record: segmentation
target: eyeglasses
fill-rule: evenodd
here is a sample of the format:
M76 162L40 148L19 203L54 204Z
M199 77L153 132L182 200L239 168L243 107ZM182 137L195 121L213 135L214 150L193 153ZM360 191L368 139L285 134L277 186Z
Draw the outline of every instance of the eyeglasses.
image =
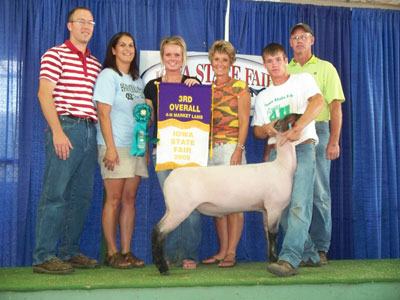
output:
M291 40L298 41L300 39L304 41L311 36L309 35L297 35L290 38L293 39Z
M86 25L87 23L90 26L94 26L96 23L93 21L87 21L83 19L79 19L74 21L70 21L71 23L75 22L82 26Z

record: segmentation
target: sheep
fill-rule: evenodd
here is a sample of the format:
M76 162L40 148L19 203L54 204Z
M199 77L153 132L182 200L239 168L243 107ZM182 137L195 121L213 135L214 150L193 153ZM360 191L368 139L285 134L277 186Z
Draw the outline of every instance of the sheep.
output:
M200 213L210 216L221 216L234 213L250 211L262 211L268 249L268 260L274 262L278 260L277 249L277 237L280 217L282 212L290 202L294 174L297 164L294 142L286 142L283 146L279 145L282 138L280 133L286 131L302 115L290 114L276 123L275 127L278 132L277 139L277 158L272 162L266 162L255 164L228 166L196 167L179 168L174 170L165 181L163 192L166 205L166 211L163 217L154 227L152 233L152 249L153 261L162 275L170 274L165 257L165 242L167 234L172 231L190 215L193 210L197 209Z

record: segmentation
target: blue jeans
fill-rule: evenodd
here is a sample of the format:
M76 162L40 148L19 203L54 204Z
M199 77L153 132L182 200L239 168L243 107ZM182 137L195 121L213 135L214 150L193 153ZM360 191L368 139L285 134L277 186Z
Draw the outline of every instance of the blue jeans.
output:
M311 240L309 233L309 229L312 216L313 192L313 187L315 167L315 146L311 143L296 145L297 167L294 176L292 191L291 201L287 208L283 211L281 218L280 223L284 232L284 237L281 250L278 259L288 261L293 267L297 268L301 261L306 261L310 258L314 263L320 260L319 256ZM276 151L272 150L270 156L271 161L275 159L276 155Z
M184 259L189 259L198 262L198 250L201 240L201 214L196 210L194 210L185 221L180 224L176 229L168 234L166 242L166 259L172 264L180 265ZM164 170L162 171L156 171L156 174L162 191L166 179L173 170ZM156 165L156 154L153 153L152 157L154 165Z
M49 127L45 135L46 163L42 189L37 211L35 248L33 254L33 265L39 264L57 256L63 260L67 260L79 253L79 239L85 223L87 213L90 207L92 200L95 167L97 160L96 128L93 124L80 120L71 119L65 116L59 116L60 122L64 132L69 139L73 147L70 151L70 157L63 161L56 155L53 143L53 135ZM58 256L55 249L59 240Z
M317 249L326 252L328 252L330 246L332 226L331 215L331 201L330 176L331 160L326 159L326 150L328 142L329 142L330 134L329 122L316 122L316 130L320 141L316 147L316 165L314 185L313 215L310 230L311 238Z

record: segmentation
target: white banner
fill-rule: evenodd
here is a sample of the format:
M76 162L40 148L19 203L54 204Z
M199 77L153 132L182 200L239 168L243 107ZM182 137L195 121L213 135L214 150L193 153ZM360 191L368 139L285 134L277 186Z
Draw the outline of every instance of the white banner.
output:
M184 84L170 83L160 83L158 87L159 94L158 109L158 134L159 142L157 145L157 151L156 170L175 169L173 168L188 166L207 166L211 112L212 90L211 85L196 85L189 87Z

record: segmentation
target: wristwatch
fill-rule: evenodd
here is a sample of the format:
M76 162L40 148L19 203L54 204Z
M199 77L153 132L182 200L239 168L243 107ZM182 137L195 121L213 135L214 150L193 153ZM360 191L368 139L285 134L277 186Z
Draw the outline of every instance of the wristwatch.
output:
M245 150L245 146L243 144L239 143L238 142L236 146L241 149L244 150Z

